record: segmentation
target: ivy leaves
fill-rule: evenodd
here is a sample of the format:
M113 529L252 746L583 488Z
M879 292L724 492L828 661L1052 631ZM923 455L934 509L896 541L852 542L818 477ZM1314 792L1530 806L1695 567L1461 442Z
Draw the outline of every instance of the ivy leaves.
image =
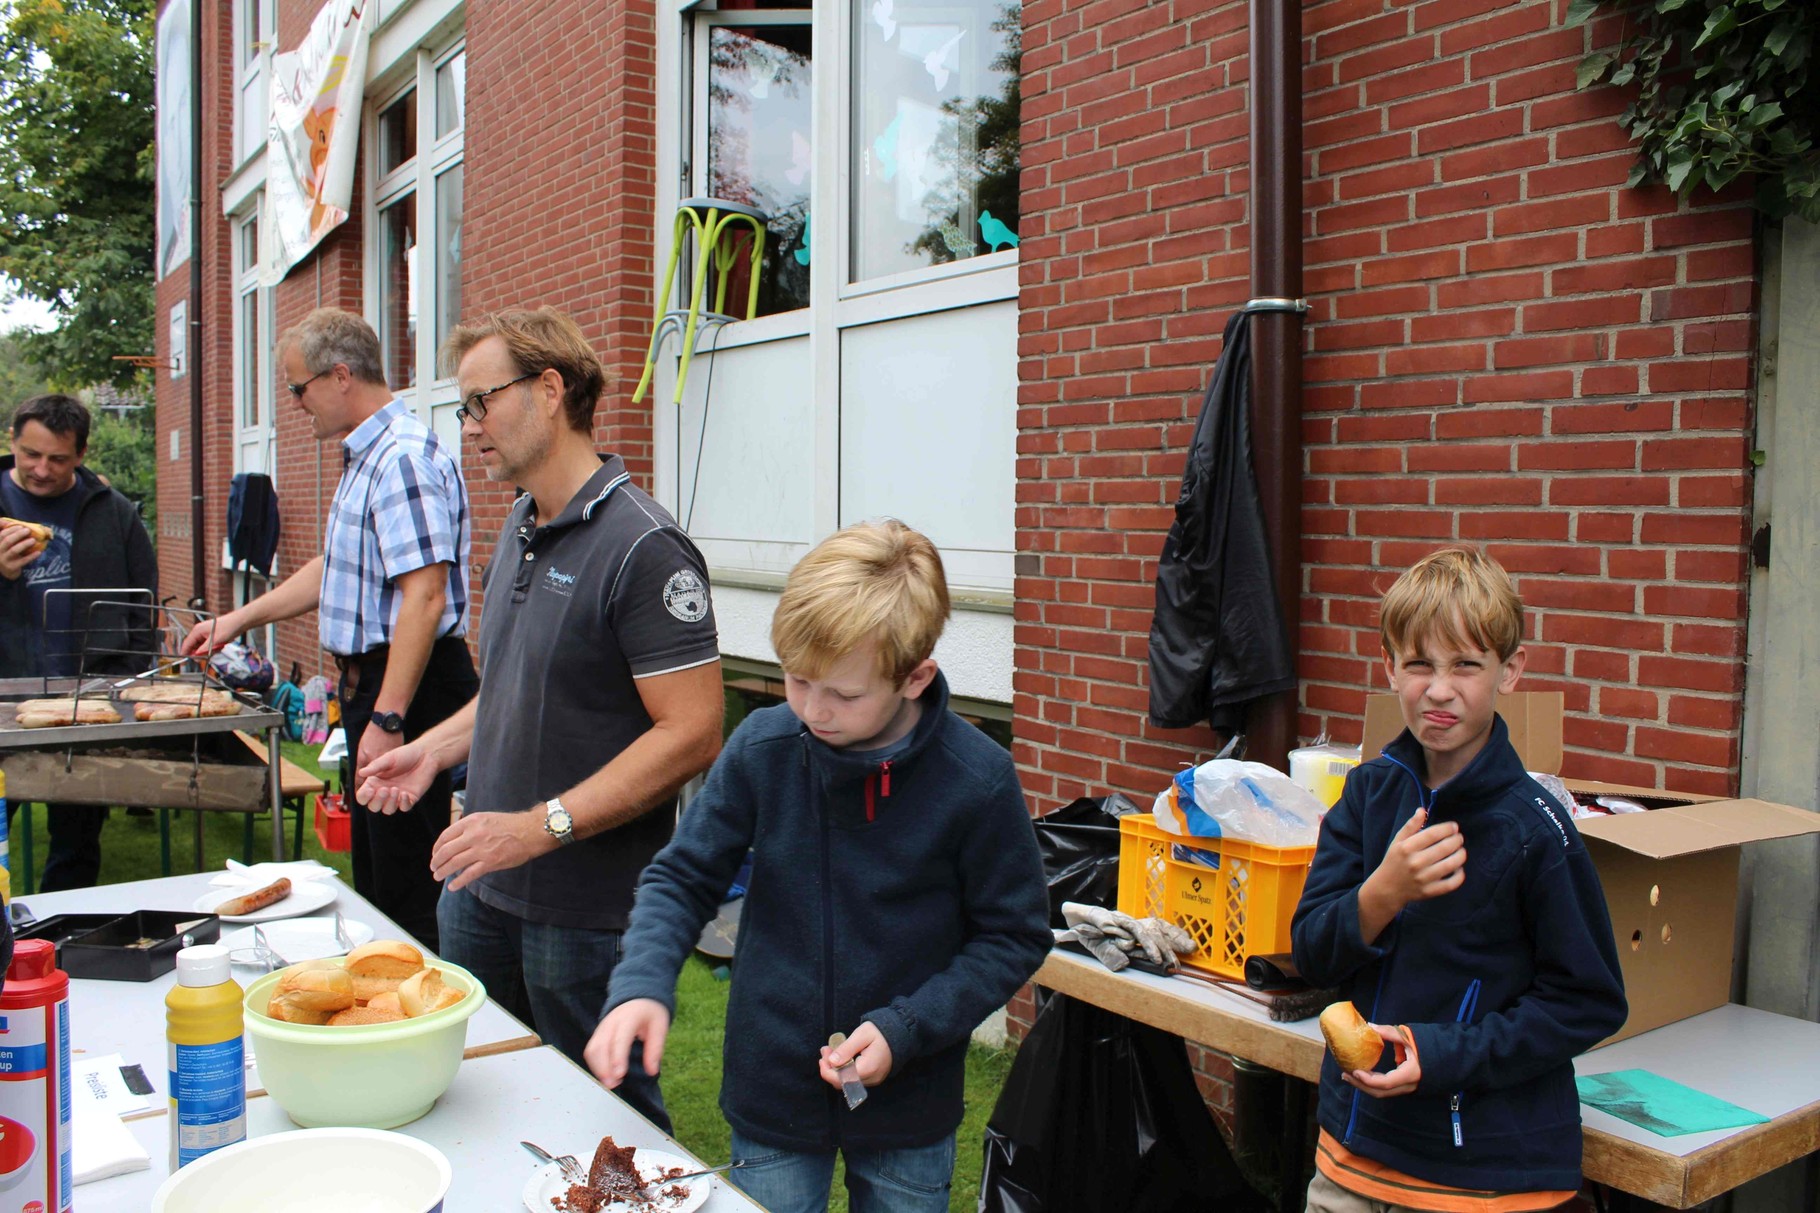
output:
M1595 41L1616 38L1615 48L1586 55L1577 69L1577 85L1583 89L1598 83L1636 87L1636 97L1618 120L1640 145L1629 183L1661 182L1684 198L1701 185L1717 191L1746 173L1757 178L1756 206L1774 217L1792 214L1820 223L1820 80L1810 79L1814 44L1820 33L1820 7L1811 0L1571 0L1566 21L1571 28L1593 22Z

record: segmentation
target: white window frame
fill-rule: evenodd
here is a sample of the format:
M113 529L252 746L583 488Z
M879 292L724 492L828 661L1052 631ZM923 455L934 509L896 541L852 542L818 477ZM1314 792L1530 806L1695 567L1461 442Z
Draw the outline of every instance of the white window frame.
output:
M270 64L276 39L276 11L278 0L234 0L233 15L234 29L235 91L232 162L238 167L262 155L266 144L269 95ZM250 95L260 96L257 114L246 103ZM251 44L256 52L249 59L245 52ZM248 10L257 8L257 20Z
M717 350L808 336L814 419L814 527L817 534L831 533L840 523L841 332L849 328L1018 298L1018 252L1014 248L882 278L848 282L852 212L852 140L854 87L853 0L838 0L808 7L813 44L812 216L838 216L838 222L814 222L810 228L811 300L809 308L722 326L711 336ZM670 254L676 207L698 181L706 135L700 97L705 93L706 27L800 22L805 10L716 10L710 3L679 3L659 22L656 83L659 113L657 155L658 196L654 216L654 267L664 267ZM653 418L662 460L664 446L680 441L666 408L656 408Z
M381 323L381 214L395 204L416 207L415 275L418 286L418 326L414 354L417 384L410 388L392 384L394 392L411 398L414 410L426 423L442 421L438 409L451 415L459 399L454 377L439 377L436 365L436 320L439 310L434 255L436 179L451 168L465 163L465 124L438 139L435 135L436 70L465 51L465 37L459 37L435 50L420 46L409 58L409 69L391 75L384 90L371 92L363 119L366 177L374 183L365 200L365 275L368 286L364 303L365 318L378 330ZM379 175L378 116L414 88L418 144L413 158L384 176Z
M275 440L275 365L272 354L276 339L272 289L260 286L257 246L250 261L247 255L246 228L261 223L262 211L260 196L254 195L245 209L232 217L235 284L233 316L234 344L233 429L237 437L236 461L238 465L238 444ZM245 359L250 355L254 359L253 373L255 418L249 425ZM255 299L255 331L248 334L244 304L249 295Z

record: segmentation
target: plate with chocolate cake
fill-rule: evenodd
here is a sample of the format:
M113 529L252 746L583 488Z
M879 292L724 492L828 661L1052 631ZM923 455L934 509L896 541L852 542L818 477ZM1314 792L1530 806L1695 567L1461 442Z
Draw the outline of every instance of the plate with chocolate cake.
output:
M574 1184L565 1179L557 1164L546 1164L533 1173L524 1190L523 1200L530 1213L690 1213L704 1204L713 1190L714 1177L674 1178L700 1169L700 1163L662 1150L618 1145L610 1135L601 1140L588 1167L587 1184Z

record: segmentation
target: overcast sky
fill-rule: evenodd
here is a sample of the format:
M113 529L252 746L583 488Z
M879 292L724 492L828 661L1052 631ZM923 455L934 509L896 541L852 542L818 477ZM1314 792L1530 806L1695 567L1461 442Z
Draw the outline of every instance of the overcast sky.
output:
M26 328L43 330L53 326L49 307L33 299L16 296L10 280L0 277L0 333Z

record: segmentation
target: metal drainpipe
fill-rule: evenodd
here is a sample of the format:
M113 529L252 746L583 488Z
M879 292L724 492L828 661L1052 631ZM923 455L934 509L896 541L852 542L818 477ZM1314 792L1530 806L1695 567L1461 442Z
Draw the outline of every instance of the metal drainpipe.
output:
M207 361L201 348L202 324L202 235L201 231L203 54L202 49L202 0L191 0L191 161L189 310L186 371L190 379L191 476L191 511L193 579L191 609L202 609L206 601L207 570L204 520L203 415L202 369Z
M1250 0L1251 292L1253 299L1300 300L1302 290L1302 0ZM1301 313L1295 310L1260 311L1252 317L1252 409L1253 455L1277 594L1285 618L1289 652L1298 655L1301 588ZM1297 737L1298 692L1283 692L1254 706L1248 728L1248 757L1284 769Z

